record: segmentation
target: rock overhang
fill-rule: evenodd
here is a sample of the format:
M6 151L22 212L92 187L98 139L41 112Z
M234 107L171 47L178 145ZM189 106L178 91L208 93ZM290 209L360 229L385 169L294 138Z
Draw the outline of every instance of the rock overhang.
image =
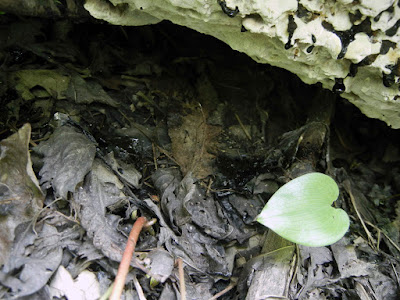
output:
M345 0L252 0L155 0L151 1L143 0L87 0L84 7L95 17L116 25L137 26L156 23L166 20L215 37L226 43L233 49L245 53L260 63L266 63L289 70L301 78L305 83L312 84L320 82L324 88L338 92L355 105L368 117L380 119L393 128L400 128L400 50L398 46L400 35L398 31L400 24L400 3L396 0L384 0L380 1L366 0L355 1Z

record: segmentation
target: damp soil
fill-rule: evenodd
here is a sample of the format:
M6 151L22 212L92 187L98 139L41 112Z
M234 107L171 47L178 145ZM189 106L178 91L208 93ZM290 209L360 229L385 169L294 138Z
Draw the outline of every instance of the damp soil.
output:
M400 262L400 133L377 120L367 118L356 108L338 95L317 85L306 85L290 72L267 65L258 64L245 55L210 37L167 22L151 26L133 27L112 26L97 22L75 24L66 20L52 21L0 15L0 196L1 248L0 298L43 299L73 299L81 274L90 274L93 296L86 294L79 299L95 299L104 294L114 279L130 229L137 215L156 220L153 226L141 233L122 299L141 299L137 292L139 285L147 299L180 299L183 286L176 261L182 258L186 299L210 299L221 292L219 299L398 299ZM340 197L335 203L350 215L350 228L343 239L331 246L314 248L287 244L254 220L277 189L290 180L308 172L321 172L333 177L340 187ZM69 291L61 282L71 282Z

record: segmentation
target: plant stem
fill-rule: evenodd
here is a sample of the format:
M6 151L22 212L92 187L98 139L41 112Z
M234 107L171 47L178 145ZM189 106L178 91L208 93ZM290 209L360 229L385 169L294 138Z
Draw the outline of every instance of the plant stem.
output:
M132 228L128 238L127 244L124 251L122 259L120 263L116 277L115 276L114 286L109 300L120 300L121 295L124 287L127 275L129 271L130 264L140 232L147 222L146 217L139 217L135 222Z
M180 287L181 300L186 300L186 291L184 275L183 262L182 258L178 258L177 260L178 264L179 275Z

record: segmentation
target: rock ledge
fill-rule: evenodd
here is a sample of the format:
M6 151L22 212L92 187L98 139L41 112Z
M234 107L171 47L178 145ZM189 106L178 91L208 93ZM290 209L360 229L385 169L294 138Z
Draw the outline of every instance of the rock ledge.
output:
M266 63L286 69L296 74L305 82L309 84L321 82L323 87L339 93L355 105L368 117L381 119L393 128L400 128L400 94L399 89L400 63L399 59L400 51L398 44L400 37L398 30L400 26L400 3L396 0L362 0L358 1L344 0L225 0L111 0L107 3L103 0L86 0L85 8L96 18L105 20L112 24L135 26L158 23L163 20L169 20L175 23L215 37L225 42L234 49L245 53L260 63Z

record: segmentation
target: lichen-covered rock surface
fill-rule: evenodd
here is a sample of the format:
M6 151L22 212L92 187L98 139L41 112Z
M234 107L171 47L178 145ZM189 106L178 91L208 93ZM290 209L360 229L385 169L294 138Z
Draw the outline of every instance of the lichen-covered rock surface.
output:
M309 84L320 82L324 87L339 93L354 104L369 117L381 119L394 128L400 128L400 94L399 90L400 76L400 50L398 46L400 35L398 31L400 24L400 3L396 0L361 0L357 1L345 0L224 0L108 0L86 0L85 8L95 17L113 24L136 26L156 23L163 20L168 20L218 38L228 44L234 49L245 53L258 62L266 63L286 69L296 74L305 82Z

